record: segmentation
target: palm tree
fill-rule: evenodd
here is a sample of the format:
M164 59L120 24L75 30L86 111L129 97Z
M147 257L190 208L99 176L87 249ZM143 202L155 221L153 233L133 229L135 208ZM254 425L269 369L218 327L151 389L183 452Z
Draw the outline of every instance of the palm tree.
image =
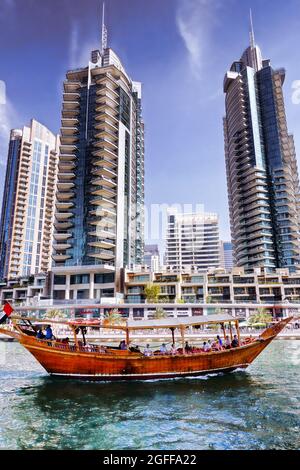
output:
M248 321L249 325L253 325L257 324L266 325L272 322L273 319L271 314L267 313L267 310L264 308L259 308L255 314L250 317Z
M157 308L153 316L155 320L156 319L162 319L167 317L167 314L163 308Z
M47 311L46 316L47 318L52 319L62 319L67 317L67 316L63 311L56 309L51 310Z
M120 325L125 323L125 321L123 317L119 312L118 309L112 309L112 310L105 314L103 323L106 325Z

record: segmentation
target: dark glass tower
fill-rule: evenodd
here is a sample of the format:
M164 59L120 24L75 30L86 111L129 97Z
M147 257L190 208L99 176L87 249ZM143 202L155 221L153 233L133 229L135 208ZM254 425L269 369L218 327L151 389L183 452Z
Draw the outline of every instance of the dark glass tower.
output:
M225 153L231 227L234 255L236 265L248 267L262 266L267 268L286 267L294 272L300 260L299 185L296 157L293 136L288 132L282 86L285 78L285 71L273 69L269 60L263 60L259 47L255 45L253 29L251 29L251 44L245 51L240 60L233 63L229 72L225 74L224 84L226 115L224 119Z

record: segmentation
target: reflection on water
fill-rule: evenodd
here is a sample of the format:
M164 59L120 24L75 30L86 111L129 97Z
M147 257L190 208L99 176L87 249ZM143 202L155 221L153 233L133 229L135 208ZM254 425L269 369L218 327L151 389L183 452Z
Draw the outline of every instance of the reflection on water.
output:
M54 379L46 375L32 357L17 344L7 344L5 365L0 364L0 448L21 449L171 449L300 449L300 391L299 366L292 355L300 349L300 341L275 341L247 371L237 371L231 374L208 376L199 378L138 382L93 383Z

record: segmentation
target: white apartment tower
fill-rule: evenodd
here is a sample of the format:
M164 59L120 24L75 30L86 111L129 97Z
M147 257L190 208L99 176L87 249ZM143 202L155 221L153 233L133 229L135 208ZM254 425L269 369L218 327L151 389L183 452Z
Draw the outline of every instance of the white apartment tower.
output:
M32 120L30 126L26 126L21 130L12 130L10 136L4 194L3 199L0 230L0 278L12 279L50 270L52 261L51 257L55 200L59 138L36 120Z
M210 268L219 267L221 263L220 256L219 223L217 214L213 213L200 213L188 214L171 211L168 215L168 221L166 243L166 250L165 263L177 270L182 270L189 267L194 267L199 271L205 271Z

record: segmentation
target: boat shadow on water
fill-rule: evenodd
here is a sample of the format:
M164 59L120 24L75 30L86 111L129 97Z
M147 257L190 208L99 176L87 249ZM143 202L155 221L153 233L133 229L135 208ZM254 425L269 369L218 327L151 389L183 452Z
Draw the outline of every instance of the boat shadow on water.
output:
M149 401L159 395L169 395L181 399L196 394L206 394L212 396L220 396L225 393L235 395L246 392L250 394L258 389L262 390L268 388L268 384L264 381L263 377L253 377L250 372L243 370L237 370L230 373L209 374L197 377L168 379L128 382L121 381L109 382L92 382L45 376L39 378L38 382L33 386L19 388L19 395L26 396L30 396L36 406L43 408L54 402L67 402L78 404L85 403L93 403L93 407L98 404L102 407L106 405L111 406L112 402L117 402L130 400L134 397Z

